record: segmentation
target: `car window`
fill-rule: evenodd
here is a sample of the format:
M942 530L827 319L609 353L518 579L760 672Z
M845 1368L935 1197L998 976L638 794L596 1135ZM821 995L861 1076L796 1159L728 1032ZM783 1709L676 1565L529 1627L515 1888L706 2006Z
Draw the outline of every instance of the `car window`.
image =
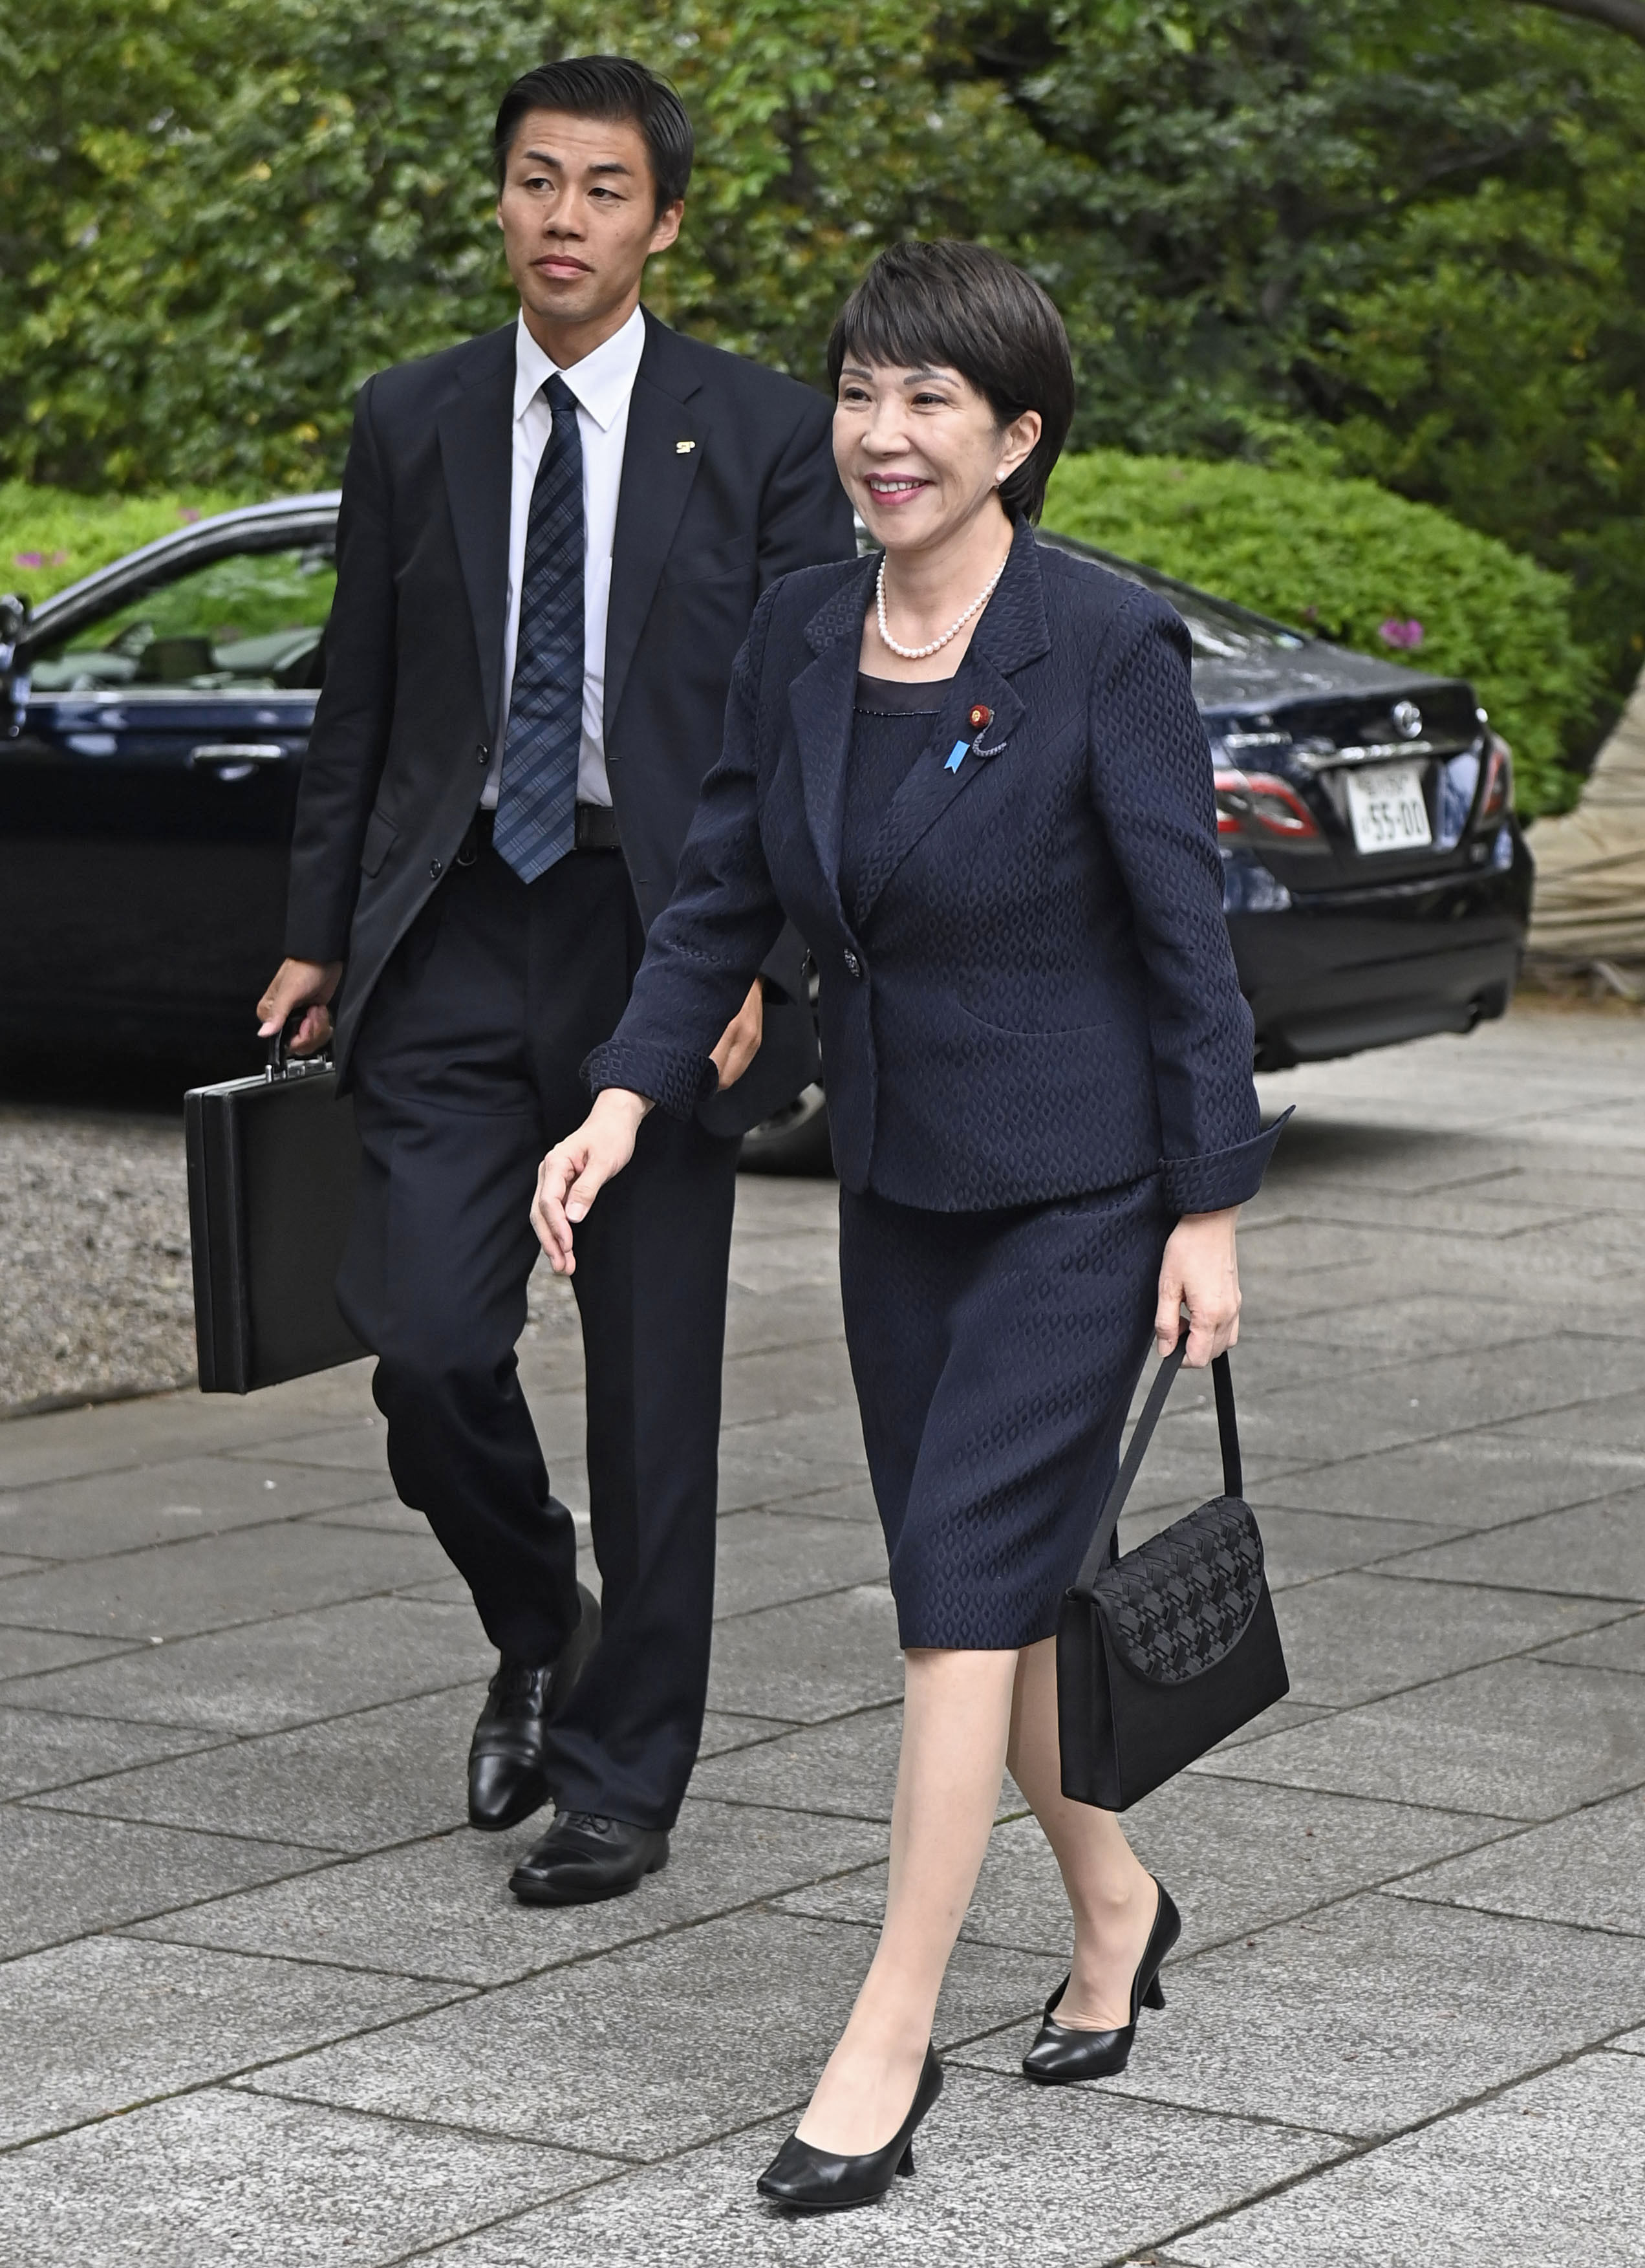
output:
M328 548L309 546L221 556L139 590L117 593L110 612L37 651L31 674L34 691L93 691L101 688L213 691L294 689L319 683L319 644L336 585L334 557Z

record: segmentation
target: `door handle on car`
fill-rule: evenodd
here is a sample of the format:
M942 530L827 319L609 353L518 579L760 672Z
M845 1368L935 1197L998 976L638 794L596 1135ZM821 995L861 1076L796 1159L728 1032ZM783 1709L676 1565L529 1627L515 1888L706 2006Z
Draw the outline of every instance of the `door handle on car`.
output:
M190 750L189 765L214 770L224 779L239 779L248 776L257 766L285 760L287 750L279 743L249 741L200 744Z

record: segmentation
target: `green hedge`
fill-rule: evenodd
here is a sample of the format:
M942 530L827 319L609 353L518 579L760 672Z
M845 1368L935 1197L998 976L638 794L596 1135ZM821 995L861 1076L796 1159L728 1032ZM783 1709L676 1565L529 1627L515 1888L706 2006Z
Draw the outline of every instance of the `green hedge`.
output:
M1405 501L1368 481L1267 469L1239 462L1205 462L1100 451L1064 459L1051 482L1044 524L1362 651L1468 680L1516 752L1518 807L1528 814L1567 807L1581 784L1568 765L1603 696L1603 672L1572 633L1569 578L1548 571L1430 507ZM1383 626L1421 625L1421 644L1405 651L1384 639Z
M215 490L179 492L139 497L94 497L18 482L0 482L0 592L13 592L34 603L191 519L204 517L249 499L242 496Z

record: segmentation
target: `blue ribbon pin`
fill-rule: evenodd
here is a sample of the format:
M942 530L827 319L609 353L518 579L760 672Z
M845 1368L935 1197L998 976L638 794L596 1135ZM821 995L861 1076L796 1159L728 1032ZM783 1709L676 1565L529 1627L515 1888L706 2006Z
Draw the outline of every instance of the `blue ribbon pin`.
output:
M958 770L967 754L973 750L993 718L993 710L985 704L976 703L970 710L967 720L973 733L972 740L957 740L945 762L944 770L951 773Z

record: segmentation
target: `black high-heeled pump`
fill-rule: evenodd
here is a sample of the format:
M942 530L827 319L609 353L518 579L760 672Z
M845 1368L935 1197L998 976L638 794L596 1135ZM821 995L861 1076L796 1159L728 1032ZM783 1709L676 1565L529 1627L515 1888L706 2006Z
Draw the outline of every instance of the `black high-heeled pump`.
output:
M1142 2006L1162 2010L1165 2004L1158 1974L1165 1957L1181 1933L1181 1918L1168 1892L1157 1882L1158 1903L1153 1927L1131 1984L1129 2023L1117 2029L1094 2030L1058 2024L1053 2018L1071 1979L1066 1977L1046 2004L1041 2028L1022 2062L1027 2078L1039 2083L1062 2084L1113 2075L1126 2069Z
M909 2176L914 2171L912 2135L943 2089L943 2073L933 2049L929 2047L909 2113L892 2139L879 2150L856 2155L841 2155L820 2150L792 2134L757 2182L759 2194L791 2210L810 2213L841 2210L877 2202L886 2194L898 2175Z

